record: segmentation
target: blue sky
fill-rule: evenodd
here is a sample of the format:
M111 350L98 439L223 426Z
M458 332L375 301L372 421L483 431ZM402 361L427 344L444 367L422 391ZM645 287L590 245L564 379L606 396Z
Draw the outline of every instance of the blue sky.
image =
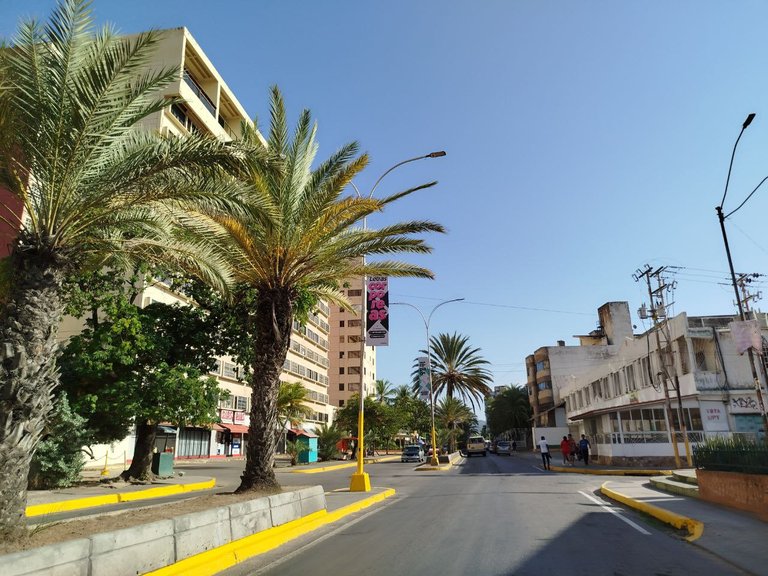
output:
M372 228L399 220L429 218L446 225L449 234L429 239L435 253L411 259L434 270L436 280L391 280L391 299L418 305L426 314L441 300L464 297L466 303L445 305L432 317L431 334L455 331L466 335L491 363L496 385L525 383L524 358L538 348L595 329L597 307L608 301L628 300L639 332L645 326L633 313L648 298L631 273L645 264L679 266L674 311L697 315L734 313L722 240L714 208L721 200L732 147L747 113L758 115L740 141L725 209L734 209L768 172L768 37L765 33L768 3L756 1L504 1L406 0L301 2L295 1L97 0L93 5L98 22L112 22L123 32L187 26L250 114L267 119L268 86L279 84L294 118L301 108L310 107L319 124L320 157L326 157L348 140L357 140L373 159L356 184L366 191L384 170L404 159L444 148L447 157L408 164L386 178L378 190L388 193L436 178L440 185L404 200L385 214L368 219ZM767 190L760 190L727 224L736 271L768 273ZM416 312L406 307L391 307L391 346L379 349L377 376L401 385L408 381L413 359L425 345L424 327ZM21 15L46 17L55 2L0 0L0 36L9 37Z

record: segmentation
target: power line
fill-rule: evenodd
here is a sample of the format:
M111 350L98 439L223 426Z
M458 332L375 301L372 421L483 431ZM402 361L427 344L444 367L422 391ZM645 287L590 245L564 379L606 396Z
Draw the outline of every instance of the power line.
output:
M544 308L519 306L515 305L481 302L465 300L463 303L490 307L514 309L518 310L546 312L564 314L594 316L594 313L578 312ZM412 295L396 294L397 298L410 298L434 301L440 300L440 298L419 296Z

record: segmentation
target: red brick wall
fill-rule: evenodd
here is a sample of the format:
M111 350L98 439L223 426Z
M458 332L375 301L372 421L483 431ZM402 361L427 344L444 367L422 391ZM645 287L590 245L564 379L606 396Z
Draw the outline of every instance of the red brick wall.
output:
M700 497L705 500L719 504L725 505L755 513L763 520L768 521L768 475L713 471L697 469L697 475Z

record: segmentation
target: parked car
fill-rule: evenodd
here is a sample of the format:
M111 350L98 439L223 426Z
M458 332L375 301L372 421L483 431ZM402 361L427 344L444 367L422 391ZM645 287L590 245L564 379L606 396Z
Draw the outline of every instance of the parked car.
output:
M482 456L487 456L486 441L482 436L471 436L467 442L466 453L468 457L474 454L482 454Z
M406 445L403 449L401 456L401 462L416 462L421 463L426 461L426 457L423 448L419 445Z
M498 441L496 444L496 454L501 455L511 455L511 443L508 441Z

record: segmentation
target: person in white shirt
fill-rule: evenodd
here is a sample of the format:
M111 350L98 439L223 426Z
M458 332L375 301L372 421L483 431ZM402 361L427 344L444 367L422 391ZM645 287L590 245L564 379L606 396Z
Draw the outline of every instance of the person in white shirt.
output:
M543 465L545 470L550 470L550 463L551 457L548 445L544 436L542 436L538 444L541 452L542 459Z

